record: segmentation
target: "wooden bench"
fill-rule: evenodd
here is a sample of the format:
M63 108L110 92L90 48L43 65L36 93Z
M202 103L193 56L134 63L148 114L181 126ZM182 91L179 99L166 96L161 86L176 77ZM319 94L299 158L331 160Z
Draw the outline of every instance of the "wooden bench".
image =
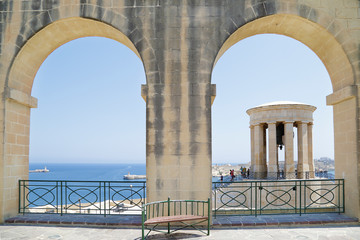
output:
M144 240L150 233L152 231L160 232L169 234L176 231L187 228L195 229L207 235L211 234L210 233L210 222L209 218L210 214L210 198L206 201L190 200L172 200L171 201L169 197L168 200L148 203L142 206L142 239ZM206 223L207 231L206 232L199 228L201 223ZM156 227L167 227L167 231L161 231ZM171 229L171 223L177 223L176 228ZM149 230L149 231L145 236L145 230ZM201 225L203 228L204 224Z

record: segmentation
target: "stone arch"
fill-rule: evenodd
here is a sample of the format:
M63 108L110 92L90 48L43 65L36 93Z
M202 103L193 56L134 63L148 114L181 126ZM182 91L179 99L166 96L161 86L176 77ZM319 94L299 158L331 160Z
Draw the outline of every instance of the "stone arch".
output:
M351 64L348 53L356 49L356 45L352 42L350 37L345 32L339 33L336 36L343 41L339 42L337 38L329 31L330 26L326 28L307 19L305 19L299 16L287 14L275 14L268 16L262 17L244 25L239 28L229 36L220 49L216 57L214 64L214 66L221 56L233 45L241 40L254 35L270 33L284 35L290 37L299 41L306 45L321 59L329 73L332 83L333 90L336 91L341 89L347 86L355 84L355 71L357 67L355 64ZM332 23L336 25L338 23Z
M140 55L135 46L128 37L118 30L104 23L90 19L73 17L60 20L52 23L42 29L27 41L17 54L10 68L6 83L7 87L20 91L26 94L31 94L33 80L40 66L49 54L60 46L68 42L78 38L90 36L106 37L117 41L123 44L129 48L141 59Z
M63 25L63 31L70 27L69 31L72 32L71 36L85 32L74 24L74 19L81 20L88 20L88 24L83 24L88 32L85 36L103 36L118 41L131 49L142 61L146 70L147 81L151 81L159 77L159 68L156 62L156 55L148 39L143 36L144 32L140 28L152 29L149 26L150 22L134 17L145 14L148 9L135 8L133 3L113 3L110 1L99 1L92 3L78 3L71 1L65 1L63 2L29 2L25 4L16 3L11 6L21 12L22 12L20 25L14 25L19 29L19 33L15 39L10 40L16 44L9 43L5 46L7 51L16 53L14 60L11 55L10 65L7 69L12 69L13 62L18 58L17 56L22 49L29 41L33 37L39 33L45 28L49 28L52 24L58 24ZM48 30L47 38L52 38L54 35ZM7 83L10 75L7 72L6 81ZM144 59L151 59L154 61L144 61ZM33 10L38 8L40 11ZM99 29L91 29L93 27ZM67 23L62 23L67 20ZM100 30L103 28L107 30ZM83 36L73 38L79 38Z
M6 79L4 91L5 100L3 109L4 123L3 129L4 139L4 148L3 152L4 164L4 169L7 175L3 177L4 188L2 194L8 196L7 201L3 202L3 207L0 211L0 222L5 218L16 214L18 201L17 191L19 179L28 179L28 170L30 119L30 109L37 106L37 99L31 97L31 92L34 78L40 66L50 53L62 45L72 40L83 37L91 36L106 37L117 41L123 44L129 48L142 60L139 52L131 40L119 30L107 24L95 20L77 17L73 17L56 21L41 29L24 43L12 62Z
M264 13L253 17L250 21L246 23L246 17L250 16L245 14L245 18L231 19L232 25L229 30L228 37L219 50L214 62L214 66L224 52L243 39L254 35L267 33L284 35L297 40L308 46L321 60L325 66L331 79L333 93L327 96L327 105L332 105L334 113L334 130L335 152L336 178L345 178L345 181L355 183L356 187L347 185L345 188L345 200L347 203L346 213L353 216L358 216L359 210L359 197L360 187L358 181L359 171L351 166L358 165L357 147L358 131L359 133L357 118L358 114L357 85L359 72L358 59L356 55L358 48L353 40L342 25L335 19L319 11L303 5L295 5L291 7L287 6L286 11L282 8L278 6L278 11L268 14L264 11L254 10L254 6L251 7L252 13ZM237 25L238 27L232 31L230 29Z

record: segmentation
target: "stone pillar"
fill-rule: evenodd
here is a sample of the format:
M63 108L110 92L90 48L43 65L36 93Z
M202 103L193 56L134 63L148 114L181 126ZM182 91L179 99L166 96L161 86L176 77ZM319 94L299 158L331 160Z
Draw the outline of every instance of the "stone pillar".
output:
M309 173L309 177L311 178L315 178L315 170L313 156L313 148L312 129L313 123L309 123L307 126L308 130L308 157Z
M308 157L308 130L307 123L305 122L300 122L297 124L298 138L298 157L297 174L297 178L302 179L306 178L306 172L309 172Z
M146 149L147 201L160 201L168 198L175 199L193 199L198 200L211 198L211 121L206 121L211 119L211 97L210 84L204 84L200 86L197 84L171 84L172 76L169 72L169 76L165 80L171 82L168 84L148 84L147 104L147 145ZM181 80L185 82L189 80L185 78Z
M271 122L269 123L268 124L268 134L269 148L268 171L268 177L277 179L278 167L278 153L276 137L276 122Z
M254 135L255 130L253 129L256 128L252 125L250 126L251 142L251 168L250 170L253 175L253 170L254 168L252 167L256 165L255 160L255 148L254 143L255 145L254 141L255 133ZM252 175L251 177L253 177Z
M264 166L264 176L262 177L266 178L267 176L267 140L266 127L267 126L263 125L263 152L264 150L263 157L261 163L262 166Z
M266 175L266 164L264 164L264 160L266 156L264 156L265 152L264 144L266 146L264 143L264 126L261 124L259 124L254 126L254 165L251 166L252 172L254 177L257 178L264 178Z
M286 122L284 123L285 139L285 163L284 170L286 178L294 178L295 176L294 158L293 147L293 122Z

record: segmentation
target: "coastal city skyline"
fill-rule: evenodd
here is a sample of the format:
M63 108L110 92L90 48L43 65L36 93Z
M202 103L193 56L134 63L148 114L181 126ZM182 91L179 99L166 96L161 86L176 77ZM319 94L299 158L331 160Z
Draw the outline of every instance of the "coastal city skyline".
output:
M39 100L38 109L32 109L31 116L30 143L30 161L34 162L127 163L145 163L145 116L145 103L140 94L140 85L146 83L144 70L140 59L124 45L109 39L92 37L72 41L55 50L44 62L35 78L32 95ZM249 117L245 110L264 103L283 100L300 102L316 106L318 110L314 111L314 158L327 157L334 158L332 107L326 105L326 96L332 92L330 79L324 66L318 57L302 43L284 36L266 34L255 36L241 41L226 52L219 60L214 69L211 82L217 86L217 95L212 108L212 141L213 163L246 163L250 161L250 142ZM284 158L280 151L279 160Z

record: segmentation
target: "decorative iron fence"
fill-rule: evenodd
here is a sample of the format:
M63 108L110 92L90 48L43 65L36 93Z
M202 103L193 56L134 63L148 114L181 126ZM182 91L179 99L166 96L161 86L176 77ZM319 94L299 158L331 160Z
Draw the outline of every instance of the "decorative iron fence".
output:
M314 177L321 178L330 179L334 179L335 177L333 173L329 173L328 171L308 171L301 173L294 172L290 173L285 173L284 171L280 171L278 172L267 172L265 176L261 176L264 177L261 179L272 180L293 179L313 179ZM246 179L251 179L255 180L260 178L254 173L252 171L251 173L239 174L237 179L239 180Z
M239 181L213 182L212 207L214 216L219 215L248 215L275 214L298 214L334 212L343 213L345 209L344 192L344 179L317 179L315 180L299 180L253 181L247 180ZM35 180L19 180L19 213L90 214L100 214L104 215L115 214L141 214L141 206L146 200L146 181L57 181Z
M323 179L319 180L288 180L266 181L252 181L230 182L213 182L213 200L212 198L214 216L219 215L248 215L275 214L297 214L334 212L343 213L345 209L344 192L344 179Z
M141 214L141 207L145 199L146 181L57 181L35 180L19 180L19 213L47 213L68 214L100 214L104 215L115 214Z

